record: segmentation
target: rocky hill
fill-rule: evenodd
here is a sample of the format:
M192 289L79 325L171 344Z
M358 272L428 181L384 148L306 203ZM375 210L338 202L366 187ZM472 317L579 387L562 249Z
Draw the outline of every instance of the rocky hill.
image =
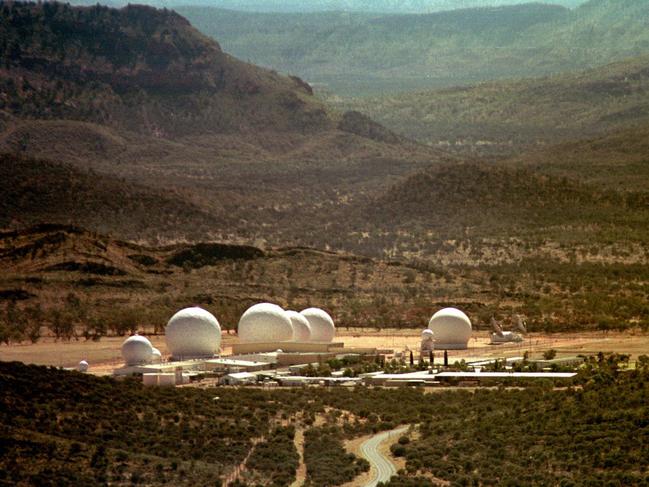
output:
M119 10L99 7L76 8L54 2L42 4L16 3L2 5L0 28L3 34L2 55L3 61L0 109L8 116L55 119L61 118L96 122L135 132L162 136L264 130L309 132L334 127L324 108L312 98L309 86L297 79L290 79L239 61L224 53L216 42L200 34L181 16L171 11L131 5Z

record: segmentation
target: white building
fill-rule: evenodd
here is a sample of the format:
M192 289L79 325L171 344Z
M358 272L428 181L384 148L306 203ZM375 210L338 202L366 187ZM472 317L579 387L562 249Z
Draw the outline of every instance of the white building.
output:
M442 350L446 349L450 350L457 349L466 349L470 337L472 332L472 326L470 321L466 314L455 308L445 308L436 312L430 319L428 328L434 333L435 341L435 347Z
M335 336L335 327L334 322L330 315L325 311L319 308L312 308L314 307L303 310L300 314L306 318L309 323L311 331L310 341L317 342L332 342Z
M277 342L292 341L294 336L293 326L289 317L285 311L279 306L269 303L259 303L249 308L241 317L238 324L238 335L241 342Z
M221 341L221 328L215 316L200 307L191 307L178 311L169 321L165 330L165 336L168 349L175 360L182 360L198 358L209 358L219 353Z

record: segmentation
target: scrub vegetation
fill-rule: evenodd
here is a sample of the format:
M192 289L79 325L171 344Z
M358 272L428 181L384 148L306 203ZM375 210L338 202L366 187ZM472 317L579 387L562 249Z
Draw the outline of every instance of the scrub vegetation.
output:
M568 331L648 328L649 324L647 269L645 261L598 261L595 255L575 251L569 244L552 250L566 259L540 255L485 265L477 255L475 262L436 264L419 261L382 260L304 248L262 249L248 247L179 245L157 248L142 246L66 226L45 225L18 232L0 234L0 262L5 270L0 279L0 338L2 342L38 341L43 334L62 339L100 340L104 335L124 335L138 330L150 334L161 333L168 318L180 308L196 304L214 312L225 330L233 330L247 306L269 300L292 310L317 305L329 310L339 327L421 328L436 309L457 305L469 313L476 329L487 329L491 315L507 316L517 312L526 316L530 331Z
M189 388L144 388L138 381L118 381L50 368L0 362L0 385L5 392L0 398L0 470L1 480L16 485L36 484L143 483L149 485L219 485L251 453L235 485L286 485L294 478L297 455L292 439L294 425L306 428L305 459L307 466L307 482L313 485L340 485L368 468L366 462L342 450L342 440L391 429L403 423L414 426L393 452L406 458L406 466L389 485L419 485L433 481L462 485L474 483L544 485L589 485L609 482L613 485L642 485L647 482L647 395L649 391L649 359L640 356L635 370L619 370L622 357L602 355L587 361L574 387L554 389L552 382L521 389L450 390L427 394L420 389L365 389L361 392L342 388L305 388L268 391L252 388L225 388L208 390ZM313 426L314 415L320 415L324 424Z

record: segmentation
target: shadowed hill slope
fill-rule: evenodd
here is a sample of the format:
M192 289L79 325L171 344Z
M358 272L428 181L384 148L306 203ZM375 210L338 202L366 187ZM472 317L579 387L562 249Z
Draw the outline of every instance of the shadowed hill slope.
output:
M649 192L649 123L636 127L607 133L597 137L579 141L569 141L515 157L508 162L514 166L525 166L531 169L561 177L566 177L586 182L598 187L619 190L625 192Z
M483 163L434 165L398 182L385 192L350 210L345 220L348 228L354 228L359 242L377 245L390 255L451 259L464 259L458 247L472 248L471 253L489 260L487 254L502 247L504 255L514 256L522 250L514 248L520 244L528 253L535 246L550 242L575 248L583 246L596 248L614 242L623 246L643 245L649 237L647 233L649 215L646 192L619 192L571 179L545 174L525 168Z
M114 177L81 170L66 164L13 156L0 154L0 227L21 226L43 222L73 224L82 224L97 231L119 235L133 239L155 239L157 235L164 235L168 238L204 238L209 235L221 237L233 223L231 216L213 211L209 213L190 202L190 197L176 192L164 192L148 188Z

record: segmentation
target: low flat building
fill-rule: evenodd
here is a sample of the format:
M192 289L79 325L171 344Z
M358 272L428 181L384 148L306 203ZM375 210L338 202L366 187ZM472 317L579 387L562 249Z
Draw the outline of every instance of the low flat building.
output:
M230 371L237 368L240 371L252 372L267 369L269 364L266 362L226 358L219 358L215 359L210 359L205 361L205 370L212 371Z
M232 351L234 355L259 353L262 352L274 352L281 349L284 353L294 352L328 352L334 349L344 349L344 342L243 342L232 345Z
M248 372L241 372L235 373L228 374L222 377L219 384L228 385L246 385L253 384L257 382L257 374L252 373Z

